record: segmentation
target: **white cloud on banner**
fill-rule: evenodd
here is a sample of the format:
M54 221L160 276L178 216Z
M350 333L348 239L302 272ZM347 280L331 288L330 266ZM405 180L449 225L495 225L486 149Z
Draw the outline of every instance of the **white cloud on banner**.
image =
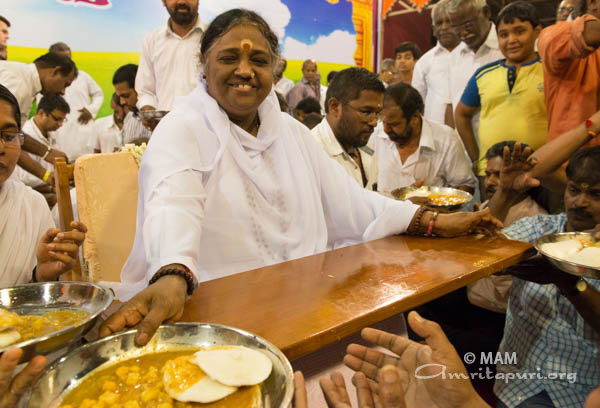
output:
M264 18L281 40L285 35L285 30L291 19L291 13L286 5L279 0L230 0L226 1L222 0L201 0L199 7L199 13L202 20L208 23L221 13L234 8L245 8L256 12Z
M355 62L353 57L356 49L356 36L346 31L336 30L327 36L320 36L314 44L308 45L293 38L287 37L284 43L282 52L283 56L289 59L295 59L299 60L314 59L319 61L354 65Z

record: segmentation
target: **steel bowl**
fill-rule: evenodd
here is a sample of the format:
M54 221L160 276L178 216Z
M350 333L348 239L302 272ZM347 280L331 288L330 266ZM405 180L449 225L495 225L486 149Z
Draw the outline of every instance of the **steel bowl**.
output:
M143 120L159 120L163 118L168 112L169 111L155 110L144 110L138 112L139 117Z
M555 267L565 272L573 275L595 279L600 279L600 269L567 261L549 254L542 249L543 244L565 241L574 239L576 237L581 237L592 241L596 241L590 233L576 232L570 232L568 233L558 233L546 235L536 240L534 246L540 254L547 258Z
M29 361L34 355L45 355L62 348L81 339L94 325L97 319L103 311L107 309L113 300L112 292L97 285L83 282L59 282L25 284L9 288L0 289L0 306L10 311L23 315L39 315L54 310L74 309L88 312L90 316L78 325L65 328L47 335L16 343L0 349L0 354L8 348L19 347L23 349L21 362Z
M472 201L473 197L470 193L457 189L449 187L430 187L425 186L421 187L407 187L395 190L391 193L395 198L401 200L409 200L417 204L429 207L445 212L457 211L464 205ZM426 197L417 197L405 198L411 193L416 191L432 194L455 194L465 199L463 203L451 205L438 205L434 204Z
M284 354L271 343L255 335L242 330L220 325L204 323L176 323L160 327L150 342L145 347L137 347L134 342L136 330L122 332L82 346L62 358L47 369L31 392L23 398L22 407L39 408L57 408L66 394L78 385L87 374L106 363L114 363L154 352L166 351L187 346L232 345L246 346L261 352L268 356L273 363L273 371L262 387L263 408L288 408L291 404L293 393L293 374L291 366Z

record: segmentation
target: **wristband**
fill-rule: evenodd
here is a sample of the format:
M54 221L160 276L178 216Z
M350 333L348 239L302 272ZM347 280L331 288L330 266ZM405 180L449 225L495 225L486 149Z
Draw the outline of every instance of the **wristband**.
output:
M42 178L42 179L46 184L51 174L51 172L47 170Z
M48 147L47 151L45 153L42 157L42 160L45 160L51 151L53 149L50 147Z
M180 277L184 278L187 284L187 295L192 295L198 285L198 283L194 275L186 267L186 270L177 269L173 268L169 268L158 272L153 276L149 282L149 286L150 285L158 281L161 277L171 275L182 276Z
M411 229L410 227L407 232L410 235L418 235L421 228L421 220L423 216L423 214L427 211L426 207L421 206L416 212L414 218L414 222Z

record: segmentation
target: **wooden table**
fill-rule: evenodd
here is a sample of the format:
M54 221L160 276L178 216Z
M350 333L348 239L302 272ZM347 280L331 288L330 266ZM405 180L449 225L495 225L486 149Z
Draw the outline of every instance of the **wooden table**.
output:
M257 334L272 342L282 350L290 360L300 357L375 323L434 299L518 262L531 245L499 238L477 238L473 236L450 239L395 236L299 259L203 283L186 306L182 321L208 322L234 326Z

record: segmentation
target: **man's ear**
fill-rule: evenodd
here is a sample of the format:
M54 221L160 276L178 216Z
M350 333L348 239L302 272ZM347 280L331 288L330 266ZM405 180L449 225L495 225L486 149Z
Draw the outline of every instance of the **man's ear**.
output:
M486 19L490 20L491 18L491 11L489 7L489 6L486 5L482 10L482 12L486 18Z
M342 109L342 105L340 101L336 98L334 97L330 97L327 102L328 110L328 114L330 114L335 117L339 117L341 114Z
M537 25L539 26L534 27L534 34L536 38L537 39L543 28L541 24Z

